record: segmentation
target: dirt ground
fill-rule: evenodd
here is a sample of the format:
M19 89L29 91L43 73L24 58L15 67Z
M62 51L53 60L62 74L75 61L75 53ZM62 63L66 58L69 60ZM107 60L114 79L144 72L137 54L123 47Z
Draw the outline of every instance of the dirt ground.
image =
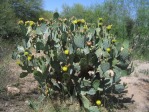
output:
M125 112L149 112L149 62L143 62L136 60L138 61L134 61L134 65L135 69L133 73L129 76L125 77L122 77L122 81L127 83L128 85L127 91L128 90L127 96L129 97L133 96L132 101L133 99L133 103L132 104L128 104L128 110L124 111Z
M19 90L19 94L15 95L15 96L10 93L6 92L6 89L4 89L0 90L0 112L31 112L31 110L28 106L26 102L31 99L37 99L38 95L37 88L37 83L32 76L33 75L29 75L25 78L21 79L19 78L19 74L21 71L14 61L12 61L8 64L10 65L7 65L10 73L7 79L8 80L6 85L8 88L8 86L17 88ZM126 96L131 98L132 96L132 103L126 103L127 109L117 110L114 111L119 112L149 112L149 62L142 62L137 60L135 61L134 62L135 69L134 71L130 76L122 77L122 82L126 82L128 86L127 91L128 89L128 92Z

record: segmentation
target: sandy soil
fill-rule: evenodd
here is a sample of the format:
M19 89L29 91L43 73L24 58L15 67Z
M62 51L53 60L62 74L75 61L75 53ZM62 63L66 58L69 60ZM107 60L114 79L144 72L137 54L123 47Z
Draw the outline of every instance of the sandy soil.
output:
M7 91L1 92L0 93L0 112L29 112L31 111L25 102L32 98L36 99L38 97L37 90L37 83L32 76L33 75L29 75L25 78L21 79L19 78L19 74L21 71L17 65L16 66L15 62L11 62L8 67L9 67L10 72L8 85L17 87L20 91L21 92L17 95L11 95L7 93L5 92ZM149 112L149 62L134 61L135 70L134 71L130 76L122 77L122 82L126 82L128 86L127 90L128 90L126 97L132 97L133 95L132 102L133 103L126 103L127 109L117 110L115 111L118 112Z
M148 73L149 69L149 62L143 62L136 60L138 61L134 61L134 65L135 69L133 73L129 76L120 78L122 79L122 82L126 82L128 86L127 91L128 89L128 92L126 96L128 97L132 97L133 95L132 101L133 103L132 104L128 104L128 109L123 112L149 112L149 71Z

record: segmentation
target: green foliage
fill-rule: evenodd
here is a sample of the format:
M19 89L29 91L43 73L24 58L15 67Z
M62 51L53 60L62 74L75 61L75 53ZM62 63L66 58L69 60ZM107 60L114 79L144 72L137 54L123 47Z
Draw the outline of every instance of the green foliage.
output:
M41 13L45 11L42 11L41 4L42 6L42 0L34 0L30 1L22 0L1 0L0 9L0 37L9 38L15 37L16 35L20 35L20 33L19 26L15 24L18 22L19 18L20 19L24 21L27 20L33 20L38 21L36 20L40 17Z
M40 17L42 17L48 20L51 20L49 19L53 18L53 13L52 12L43 10L40 15Z
M40 16L42 9L42 0L30 0L32 1L28 0L9 0L10 3L12 8L13 8L15 13L16 17L24 21L28 20L32 20L36 21L34 20L38 21L37 20Z
M109 97L112 93L117 99L116 94L122 95L125 90L125 85L120 83L120 77L131 74L128 69L130 62L129 58L130 54L128 44L129 44L126 40L121 44L115 40L115 36L111 34L112 25L107 26L103 25L97 27L89 27L84 19L80 19L76 20L72 19L61 19L56 17L49 23L47 25L45 20L40 18L38 24L31 24L27 26L20 24L23 31L27 29L27 33L23 39L26 44L24 45L18 46L16 52L12 55L19 61L18 64L24 71L20 74L21 79L22 78L28 75L26 74L32 73L37 81L39 82L41 91L45 96L49 96L57 92L62 92L64 96L67 95L74 96L80 99L85 109L89 111L95 112L99 112L98 108L100 108L99 104L95 104L95 100L100 100L104 106L109 105L109 102L105 103L105 97ZM100 18L97 24L99 24L102 20ZM35 49L36 54L32 49ZM72 30L71 27L75 27ZM92 98L96 96L96 99Z
M3 36L3 37L6 36L10 35L11 33L11 35L17 32L18 31L17 28L18 28L16 24L16 17L14 11L11 7L11 4L9 4L8 0L1 0L0 9L0 37Z
M74 16L78 18L84 18L84 12L85 10L83 5L79 4L75 4L71 7L67 6L69 5L64 4L63 6L63 10L62 15L64 15L64 17L68 17L69 18Z
M59 17L59 13L57 12L56 11L53 15L54 20L55 19L58 19Z

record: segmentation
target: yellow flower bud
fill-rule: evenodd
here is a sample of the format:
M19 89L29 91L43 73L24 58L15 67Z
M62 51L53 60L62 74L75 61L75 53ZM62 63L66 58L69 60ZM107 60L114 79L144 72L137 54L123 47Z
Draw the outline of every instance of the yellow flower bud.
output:
M30 21L26 21L25 24L25 26L29 25Z
M98 26L102 26L104 24L102 23L98 23Z
M34 21L29 21L29 25L31 26L35 25Z
M18 23L19 25L23 25L24 23L21 19Z
M77 24L77 20L75 20L71 22L74 24Z
M104 18L99 18L100 21L104 20L102 19Z
M31 61L32 59L32 55L29 55L27 58L28 61Z
M114 39L113 38L112 43L115 43L117 41Z
M69 54L69 50L65 50L64 53L64 54L68 55Z
M99 100L97 100L96 103L99 107L101 105L101 101Z
M81 19L81 23L85 23L85 20L83 19Z
M84 24L85 22L85 20L83 19L79 19L78 18L77 23L81 23Z
M112 50L109 48L107 48L106 51L109 52Z
M43 21L45 19L43 18L39 18L39 21Z
M26 56L30 54L28 52L24 52L25 57Z
M63 69L62 70L65 72L69 69L67 68L69 67L65 66L61 68Z
M89 29L88 28L87 24L86 26L85 24L83 28L85 29L83 30L85 30Z
M113 25L109 25L105 28L107 28L107 30L111 30L112 26Z

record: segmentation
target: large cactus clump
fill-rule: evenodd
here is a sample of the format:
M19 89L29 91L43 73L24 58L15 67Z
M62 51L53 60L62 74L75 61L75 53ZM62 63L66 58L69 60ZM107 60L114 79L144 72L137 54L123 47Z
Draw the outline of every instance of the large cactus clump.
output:
M23 21L19 22L21 30L24 35L22 45L17 47L17 50L13 54L13 59L17 59L17 64L21 67L23 71L20 75L21 78L25 77L32 72L34 76L39 83L40 90L44 95L49 97L57 92L65 95L76 96L82 103L86 110L96 112L100 111L99 110L98 106L102 104L105 106L112 101L110 99L111 96L115 96L115 98L123 94L126 88L126 84L121 84L120 79L122 76L129 75L132 71L129 58L129 45L127 41L120 43L117 41L115 36L111 34L112 25L107 26L103 25L103 19L99 17L97 25L88 23L83 19L70 18L70 19L60 19L57 13L55 18L50 21L47 21L43 18L39 18L39 20L36 24L32 21L25 21L25 25Z

